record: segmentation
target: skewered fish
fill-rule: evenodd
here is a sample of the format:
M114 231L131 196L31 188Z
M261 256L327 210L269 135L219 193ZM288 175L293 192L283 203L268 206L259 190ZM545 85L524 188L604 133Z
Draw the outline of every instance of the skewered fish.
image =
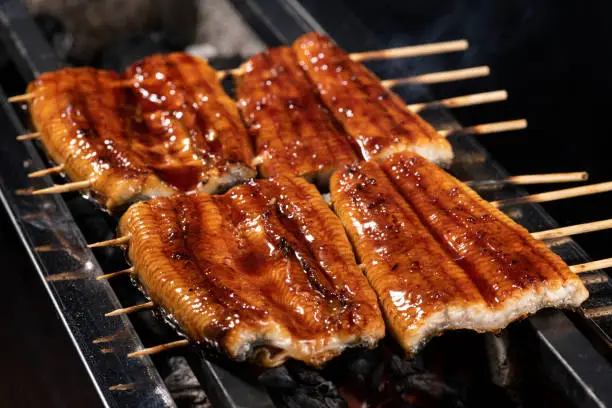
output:
M350 244L340 223L315 188L303 179L282 176L274 179L253 181L233 188L223 195L178 195L137 203L130 207L120 220L120 234L129 237L128 255L140 283L151 299L168 313L191 340L223 350L233 359L254 361L266 366L275 366L292 357L319 366L352 345L373 347L386 332L376 297L357 265Z
M310 180L326 185L332 172L337 169L358 159L350 138L321 103L314 88L298 64L293 50L289 47L281 47L271 49L251 57L241 68L241 75L237 78L236 93L242 113L255 142L256 152L261 159L259 170L264 177L276 176L281 174L305 177Z
M380 161L394 153L405 151L416 152L442 166L448 166L453 158L452 148L447 140L439 134L417 114L407 109L404 102L397 95L383 87L379 79L362 64L353 60L329 38L319 33L308 33L297 39L292 46L302 67L318 90L323 102L342 125L347 133L353 137L365 159Z
M226 94L217 76L217 72L202 59L183 53L172 53L165 55L153 55L131 65L126 71L126 76L132 83L133 104L137 107L140 120L136 127L139 138L134 147L140 150L147 151L147 155L156 159L152 165L157 174L183 191L195 190L208 193L216 193L255 176L255 169L250 166L253 156L250 140L234 101Z
M180 53L149 57L133 65L127 70L128 81L113 72L86 68L70 68L43 74L28 87L28 92L35 96L29 103L32 120L51 159L62 165L65 172L75 181L89 181L92 194L107 208L111 210L139 200L186 191L219 192L236 183L255 177L256 171L251 167L252 151L248 135L241 122L238 110L230 98L224 93L215 71L202 60Z
M364 267L367 278L378 295L389 329L408 354L415 354L430 337L452 329L470 329L478 331L498 331L515 320L546 307L578 307L589 295L581 281L557 255L502 213L480 198L477 194L429 161L414 153L392 155L380 166L374 163L363 163L333 174L330 187L334 209L344 225Z
M64 170L73 181L91 181L91 189L97 199L110 208L145 197L172 193L173 189L154 174L140 155L130 149L130 138L127 116L120 114L121 107L125 105L125 92L115 85L120 79L120 75L113 72L86 68L67 68L54 72L44 73L28 86L28 92L36 95L30 102L30 112L33 124L40 133L42 142L50 158L57 163L64 165Z

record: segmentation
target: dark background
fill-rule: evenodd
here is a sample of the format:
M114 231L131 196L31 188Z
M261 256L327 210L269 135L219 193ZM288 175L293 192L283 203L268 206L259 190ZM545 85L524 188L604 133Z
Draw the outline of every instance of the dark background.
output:
M419 43L467 38L471 48L464 53L422 58L413 63L417 71L428 72L482 65L491 66L491 77L434 86L432 90L436 98L440 98L499 89L507 89L510 97L506 102L452 110L464 126L494 121L527 118L529 125L527 130L481 136L479 140L495 158L512 174L544 173L587 170L591 176L590 182L612 181L612 161L609 156L610 120L609 96L612 89L610 66L612 59L612 3L604 1L524 0L502 1L472 0L439 0L395 1L372 1L344 2L382 39L392 45ZM611 214L612 193L543 204L545 208L562 226L609 218ZM612 256L608 243L612 232L606 231L575 237L595 260ZM562 186L528 186L530 194Z
M439 0L383 1L345 1L342 3L390 46L467 38L471 45L469 52L404 61L421 73L488 64L492 69L491 77L431 87L436 98L500 89L508 90L510 97L507 102L453 110L462 125L520 118L529 120L528 130L482 136L480 140L496 159L513 174L523 174L587 170L593 182L612 180L612 161L609 156L610 119L609 96L612 90L609 68L612 55L612 3L604 1L515 0L511 1L463 0ZM0 341L0 360L4 379L0 383L0 406L27 407L31 406L76 407L96 406L95 395L45 292L3 211L0 217L0 260L13 259L2 268L4 280L0 288L0 305L3 311ZM562 225L611 218L612 193L545 204L545 209ZM575 238L595 260L612 256L608 243L612 232L604 231ZM308 7L321 14L336 0L302 2ZM118 39L115 49L130 49L144 41L140 39ZM108 53L107 49L80 63L101 64ZM146 43L145 49L174 47L157 38ZM53 34L56 27L43 18L48 33ZM530 193L558 187L528 187ZM341 23L343 16L335 16ZM11 75L3 69L2 75Z

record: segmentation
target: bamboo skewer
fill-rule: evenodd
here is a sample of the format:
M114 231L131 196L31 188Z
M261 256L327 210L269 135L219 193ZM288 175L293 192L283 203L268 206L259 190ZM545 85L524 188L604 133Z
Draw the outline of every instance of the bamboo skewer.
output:
M113 311L106 313L105 316L106 317L118 316L134 312L145 309L149 309L154 308L154 303L151 301L145 303L132 306L124 308L117 309Z
M605 182L601 183L584 186L553 191L542 193L519 197L496 201L492 201L491 204L497 208L507 206L528 203L539 203L553 201L562 199L588 195L611 191L612 191L612 182Z
M447 137L453 134L469 134L476 135L509 131L523 129L527 127L527 121L524 119L518 119L516 120L504 121L475 125L468 127L457 129L444 129L438 130L439 134L444 137ZM33 135L40 136L40 133L24 135L18 136L18 140L27 140L35 138ZM252 165L256 165L261 164L261 158L258 156L253 159ZM431 102L435 104L439 102ZM423 105L429 106L427 103ZM25 138L21 138L24 136L28 136ZM411 104L407 106L410 108Z
M469 68L428 73L410 77L389 79L381 81L381 85L387 88L390 88L402 85L423 85L450 82L488 76L490 73L490 69L488 66L470 67ZM242 75L243 71L240 67L229 71L219 71L218 74L219 81L230 75L236 77ZM37 96L33 93L28 93L8 99L12 102L18 102L29 101ZM117 86L133 86L136 82L127 80L129 81L121 81ZM454 102L446 102L451 104Z
M542 239L557 238L582 233L590 232L607 228L612 228L612 219L602 221L594 222L533 233L532 236L537 239ZM171 349L186 346L190 344L189 340L184 339L140 350L135 352L129 353L128 357L136 357L155 354ZM568 268L574 273L579 274L606 268L612 267L612 258L609 258L600 260L571 266ZM142 310L154 308L155 304L151 301L145 303L115 310L105 314L106 317L117 316L126 314ZM133 268L118 273L124 273L126 271L133 272ZM363 264L358 265L363 269ZM108 275L113 275L117 273Z
M146 348L141 350L130 353L127 355L129 358L155 354L171 349L175 348L182 347L189 345L189 341L185 339L181 340L175 341L152 347Z
M532 233L531 235L538 240L543 240L566 237L579 234L593 232L602 230L612 228L612 219L597 221L589 223L580 224ZM106 280L118 276L135 273L134 267L131 267L123 270L99 276L95 279L100 280ZM108 244L109 241L104 241L93 245L103 246L104 245L114 245L112 244ZM359 264L360 268L364 268L362 264Z
M59 193L71 192L86 189L91 187L92 182L88 180L84 181L72 182L60 185L55 185L51 187L41 189L30 192L31 195L54 194Z
M437 72L402 78L382 80L381 83L384 87L389 88L395 87L401 85L429 84L451 82L487 76L490 74L490 68L487 66L479 66L470 68L455 70Z
M117 238L99 242L90 244L89 243L88 248L95 248L109 246L119 246L124 245L128 243L130 239L130 238L131 237L128 235L120 237Z
M481 104L503 101L507 99L508 95L505 90L498 90L500 91L495 91L466 95L445 99L438 101L426 102L407 105L407 108L413 112L417 113L424 110L438 107L453 108L473 106ZM40 132L35 132L18 136L17 140L23 141L40 138ZM448 134L452 131L442 130L443 134Z
M13 103L23 102L28 101L34 98L34 95L31 93L28 93L24 94L18 95L8 98L8 102Z
M511 199L491 202L489 203L498 208L505 205L510 202L514 203L514 200L521 199L521 202L544 202L542 201L532 201L533 199L542 200L536 196L548 195L545 201L552 201L565 198L591 194L612 190L612 182L608 182L592 185L543 193L530 196L519 197L515 199ZM539 235L537 239L548 239L543 237L550 235L550 237L560 237L595 231L608 228L612 228L612 219L582 224L534 233L534 235ZM119 246L127 244L130 240L130 236L125 236L94 243L88 245L89 248L93 248L109 246ZM99 280L105 279L123 274L133 273L133 267L122 271L112 273L98 277ZM568 191L577 191L567 196ZM565 231L565 236L561 231Z
M449 98L437 101L418 103L407 105L408 109L415 113L418 113L426 109L441 107L450 108L455 108L471 106L502 101L506 100L508 97L507 91L503 90L497 90L499 91L494 91L472 94Z
M503 121L477 125L453 130L454 129L439 130L438 133L444 137L447 137L454 134L468 134L477 135L493 133L497 133L516 130L520 130L526 128L528 124L525 119L516 119L518 120Z
M522 129L527 126L527 122L523 118L518 120L499 122L477 125L457 130L442 130L438 132L444 137L448 136L455 133L466 133L478 135ZM69 192L90 188L91 186L91 181L80 181L68 183L63 185L55 185L51 187L33 191L28 194L34 195L49 194ZM37 177L58 171L62 171L64 167L60 165L50 169L37 171L30 175L30 177ZM256 156L251 163L254 167L262 163L262 156Z
M462 51L466 50L469 46L468 40L461 39L460 40L408 46L349 54L351 59L358 62L376 60L390 59L423 56L444 53ZM8 101L12 103L23 102L29 101L36 96L32 93L21 94L9 98ZM218 76L219 80L223 79L228 75L237 76L243 74L240 68L230 70L218 71ZM116 82L115 86L133 86L134 82L130 80L124 80Z
M96 280L105 280L118 276L135 273L135 271L133 267L131 267L126 269L119 271L98 276L97 278L96 276Z
M35 133L31 133L18 136L17 139L18 141L22 141L36 139L40 137L41 136L40 132L33 132Z
M598 231L600 230L612 228L612 219L608 219L606 220L598 221L580 224L564 227L543 231L532 233L531 236L539 240L543 240L566 237L568 236Z
M586 263L570 266L570 270L575 273L578 274L612 267L612 258L608 258L600 260Z
M544 184L551 183L579 182L588 180L588 172L568 172L566 173L555 173L541 174L523 175L511 176L503 179L495 180L490 180L468 181L463 183L472 188L495 186L507 184L518 185Z
M468 40L462 39L461 40L409 46L387 49L355 53L350 54L351 60L358 62L387 59L391 59L411 57L422 56L467 50L469 46Z
M46 169L39 170L28 174L28 178L36 178L44 176L50 174L62 172L64 169L64 165L62 164L57 166L56 166Z

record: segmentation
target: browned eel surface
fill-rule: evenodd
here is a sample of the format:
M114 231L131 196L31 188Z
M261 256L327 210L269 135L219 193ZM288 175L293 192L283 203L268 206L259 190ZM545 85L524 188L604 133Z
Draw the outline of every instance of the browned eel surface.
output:
M85 68L69 68L43 74L29 85L28 90L34 97L30 103L30 111L33 122L50 157L64 168L73 181L91 181L91 190L96 198L110 210L135 201L181 191L201 191L214 193L255 176L255 169L250 165L253 156L250 141L234 102L225 94L215 71L202 60L180 53L157 55L141 60L129 67L124 78L115 72Z
M351 141L320 101L314 88L297 62L296 56L290 47L280 47L268 50L251 57L241 68L241 74L236 81L236 94L241 111L255 142L256 152L260 159L259 171L264 177L276 176L281 174L302 176L312 180L318 177L328 180L331 173L336 169L357 160Z
M493 331L501 329L511 322L545 307L577 307L589 296L579 278L548 248L457 180L425 159L413 153L392 155L382 165L363 163L333 174L330 188L334 209L344 225L364 267L367 278L378 295L390 331L409 354L415 354L428 338L450 329L471 329L479 331Z
M158 54L143 59L131 65L126 71L125 78L134 81L132 91L134 104L137 108L139 120L135 127L140 137L132 144L135 149L145 152L152 161L151 165L160 176L169 182L180 187L182 191L196 190L211 193L217 192L236 183L255 176L255 170L250 166L253 156L251 143L235 103L225 92L218 78L218 73L203 60L184 53L172 53L166 55Z
M154 174L143 157L130 149L131 133L129 129L129 116L125 116L123 108L126 104L124 90L116 85L121 78L117 73L89 68L69 68L43 74L28 86L27 92L34 95L29 109L34 126L41 134L41 140L51 159L64 166L64 170L73 181L92 181L91 189L97 198L108 208L118 206L142 196L169 194L174 190Z
M318 33L310 33L299 37L292 45L300 63L319 92L322 100L336 118L343 125L346 132L354 138L366 160L382 160L394 152L407 151L415 151L442 166L449 165L453 157L452 148L446 139L438 134L432 127L417 114L408 110L403 100L383 86L378 78L362 64L351 60L349 55L332 42L330 38Z
M177 195L134 204L120 220L120 234L130 236L128 255L144 288L153 301L170 313L191 340L219 348L238 361L248 359L266 366L279 365L288 357L319 365L339 354L344 348L357 345L374 346L385 331L376 296L357 266L350 244L338 220L314 187L303 179L282 176L274 179L253 181L233 188L223 195Z

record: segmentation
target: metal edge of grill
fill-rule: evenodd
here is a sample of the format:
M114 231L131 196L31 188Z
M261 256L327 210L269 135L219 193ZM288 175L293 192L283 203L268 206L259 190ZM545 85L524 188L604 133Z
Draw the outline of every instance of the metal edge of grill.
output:
M143 347L128 318L100 320L102 314L119 306L119 301L108 283L95 281L90 278L103 273L94 256L85 246L85 242L62 197L50 196L32 198L14 196L14 191L30 185L25 172L14 171L29 165L39 169L43 161L32 143L18 143L13 136L23 133L23 127L4 94L0 94L5 142L0 148L6 158L0 165L1 198L67 329L103 401L106 406L173 406L171 397L150 359L127 359L126 352ZM580 406L612 406L612 395L605 380L612 377L612 369L605 358L564 312L547 311L529 319L536 333L548 375L565 390L569 397ZM233 0L234 4L263 39L272 44L289 42L307 31L325 31L343 47L381 48L373 34L341 6L326 7L325 14L313 15L295 0ZM0 21L2 25L2 40L24 79L29 81L42 72L59 68L60 64L19 0L0 0ZM270 407L273 403L264 390L243 380L219 365L200 357L198 353L191 353L189 361L212 403L225 407L257 406ZM471 135L452 139L458 157L467 153L484 158L484 163L464 163L453 169L458 176L485 178L507 177L506 172L490 158L481 145ZM521 223L526 226L549 228L557 226L539 205L521 206ZM603 279L588 286L593 295L584 309L610 301L612 286L608 280ZM554 248L568 263L584 262L589 257L571 239ZM123 331L130 335L113 344L113 353L100 353L100 347L92 343L93 339ZM425 119L457 130L460 126L445 109L429 112ZM47 281L49 275L71 273L84 274L84 279L65 281ZM36 245L63 242L63 252L38 253ZM598 317L587 320L604 341L610 342L609 335L598 324ZM497 199L525 193L520 189L512 189L495 195ZM413 92L427 97L427 89L412 87L398 93ZM340 25L328 18L342 14L345 23ZM37 217L37 226L23 219ZM116 385L123 386L124 390L109 390ZM48 185L51 178L46 177L42 180ZM594 272L606 276L604 272Z

